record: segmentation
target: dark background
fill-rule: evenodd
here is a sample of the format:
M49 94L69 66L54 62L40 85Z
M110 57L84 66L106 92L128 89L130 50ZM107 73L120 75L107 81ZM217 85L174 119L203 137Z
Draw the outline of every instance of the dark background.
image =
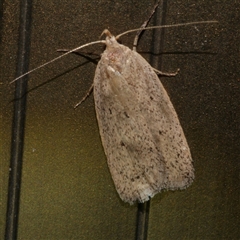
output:
M156 25L161 16L166 24L208 20L219 20L218 24L200 25L165 29L163 47L160 52L153 54L153 31L146 31L141 39L138 51L149 61L153 55L160 61L157 68L168 73L180 68L180 73L174 78L160 77L168 93L178 114L193 156L196 178L193 184L186 191L164 192L156 195L151 202L148 235L148 239L240 239L240 232L239 149L240 122L239 105L240 82L239 57L239 22L240 2L236 1L179 0L165 2L165 9L161 9L149 25ZM26 122L18 237L24 239L135 239L137 205L130 206L119 199L110 175L99 136L92 95L77 109L72 108L86 93L93 81L96 64L76 55L71 55L30 75L29 81ZM91 41L97 41L105 27L116 35L126 30L139 27L148 17L154 5L154 1L112 1L108 0L74 1L51 1L33 1L32 15L30 69L58 56L56 49L70 49ZM15 77L19 18L19 1L3 1L1 8L1 70L0 74L1 128L0 184L1 188L0 203L0 239L4 235L7 195L14 89L14 85L7 84ZM121 42L132 48L134 33L123 37ZM101 45L85 49L86 52L101 53L105 48Z

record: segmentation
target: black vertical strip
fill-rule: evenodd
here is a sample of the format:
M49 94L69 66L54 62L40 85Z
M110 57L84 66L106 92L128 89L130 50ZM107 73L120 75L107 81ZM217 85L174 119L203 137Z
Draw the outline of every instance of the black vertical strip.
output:
M3 28L3 0L0 0L0 43L2 43L2 39L3 31L2 32Z
M162 59L160 55L159 55L162 51L163 53L164 34L165 28L160 28L158 29L154 29L153 34L152 53L153 53L151 58L150 62L153 67L159 69L161 72ZM158 10L155 15L154 21L154 25L157 26L161 26L166 25L166 21L167 5L167 0L162 0L160 4L159 5Z
M136 238L136 240L145 240L147 239L148 227L149 212L150 206L150 200L144 203L138 203L137 221Z
M25 124L26 104L27 76L15 82L15 92L14 111L12 131L12 141L11 150L10 169L9 176L8 197L7 210L6 221L5 236L5 240L13 240L17 239L18 219L20 196L21 177L22 163L23 149L24 143L24 128ZM31 13L31 0L22 0L20 7L20 22L19 33L18 50L17 63L16 76L19 76L24 73L27 72L29 63L30 41Z
M150 201L147 202L138 204L137 221L136 240L147 240L148 236L148 227L149 217L150 205ZM164 28L160 29L155 29L153 32L153 36L152 51L151 51L153 54L150 61L150 64L154 67L161 70L161 58L159 57L159 53L161 53L163 48L164 32ZM166 14L167 4L167 0L161 0L159 4L156 12L154 16L154 26L160 26L165 25Z

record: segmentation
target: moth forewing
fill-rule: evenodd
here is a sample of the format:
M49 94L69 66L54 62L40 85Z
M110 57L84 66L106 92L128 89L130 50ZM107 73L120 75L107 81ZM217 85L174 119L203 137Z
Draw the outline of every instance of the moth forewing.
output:
M107 159L109 168L116 188L122 200L126 202L132 203L136 201L140 202L144 202L148 200L163 189L182 189L187 187L194 179L194 171L190 151L181 126L173 106L166 92L159 79L147 61L138 54L127 47L119 44L113 35L107 34L106 41L106 48L97 66L94 81L94 93L95 105L101 139Z

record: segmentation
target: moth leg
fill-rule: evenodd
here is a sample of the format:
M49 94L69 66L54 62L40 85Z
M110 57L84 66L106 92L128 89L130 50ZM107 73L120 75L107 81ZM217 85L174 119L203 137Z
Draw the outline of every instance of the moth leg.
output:
M91 87L89 89L86 94L81 100L81 101L77 103L74 107L75 108L77 108L81 103L85 101L88 96L89 96L93 89L94 83L92 83ZM83 56L88 59L89 59L94 62L97 62L88 57L84 55L85 54L77 51L75 51L73 52L72 53ZM61 52L67 52L70 50L66 49L59 49L56 51ZM93 53L89 53L93 55L95 54Z
M89 96L93 89L94 83L92 83L92 84L85 96L81 99L82 100L73 107L76 108L81 104L81 103L85 101L88 96Z
M148 24L155 12L157 7L158 7L159 3L159 0L155 5L151 13L151 14L147 20L142 24L140 28L142 29L138 31L134 39L133 46L133 51L136 51L136 46L137 48L138 41L144 29Z
M180 69L177 69L175 72L171 73L166 73L158 70L152 67L153 70L158 74L164 76L172 77L177 75L179 73Z

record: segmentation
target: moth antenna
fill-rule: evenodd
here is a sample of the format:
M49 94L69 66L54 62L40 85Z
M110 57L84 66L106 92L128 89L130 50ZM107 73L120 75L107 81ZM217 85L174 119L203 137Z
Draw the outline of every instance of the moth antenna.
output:
M10 82L10 84L31 73L63 57L73 52L81 49L88 46L96 44L101 43L105 44L105 40L98 40L100 41L96 41L89 43L85 44L79 47L73 49L41 65L21 75ZM171 25L155 26L150 27L140 28L129 30L116 36L116 39L119 39L120 37L129 33L141 30L155 29L158 28L166 28L183 26L199 24L205 24L214 23L218 23L218 21L214 20L212 21L202 21L186 23L176 24ZM105 34L109 37L113 36L112 35L106 28L101 35Z
M177 27L191 25L199 24L203 24L218 23L218 21L214 20L210 21L202 21L194 22L184 23L168 25L158 26L154 26L150 27L140 28L129 30L116 36L116 39L119 39L120 37L129 33L141 30L155 29L160 28L166 28Z
M78 50L88 46L100 43L105 43L105 40L98 40L100 41L96 41L85 44L76 48L72 49L65 53L45 63L25 73L16 78L10 82L11 85L14 81L15 82L21 78L33 72L34 71L35 71L51 63L67 55Z

